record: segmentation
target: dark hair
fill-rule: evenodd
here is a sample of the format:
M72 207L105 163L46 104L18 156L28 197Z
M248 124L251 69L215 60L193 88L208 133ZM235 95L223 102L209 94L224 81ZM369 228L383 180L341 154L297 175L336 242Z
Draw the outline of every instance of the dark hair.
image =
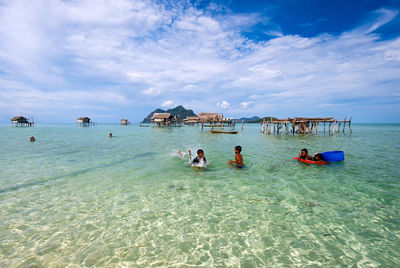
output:
M300 151L304 152L303 151L308 154L308 150L305 148Z
M197 154L202 153L204 154L204 151L202 149L198 149L200 150L197 150Z
M323 155L321 153L317 153L314 157L314 159L319 158L321 161L323 159Z
M236 146L235 149L236 150L240 153L242 149L241 146Z

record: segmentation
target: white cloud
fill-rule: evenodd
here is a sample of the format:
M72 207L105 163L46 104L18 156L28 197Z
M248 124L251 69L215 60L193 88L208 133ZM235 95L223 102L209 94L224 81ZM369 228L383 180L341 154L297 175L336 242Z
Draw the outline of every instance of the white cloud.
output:
M223 102L219 102L218 101L217 106L220 107L225 110L226 108L227 110L230 106L230 103L226 101L221 101Z
M163 4L145 0L77 1L14 0L2 3L0 9L0 105L7 104L7 109L1 109L0 116L8 116L8 111L28 110L36 114L44 113L48 110L61 113L65 107L98 107L118 110L123 105L141 106L143 116L154 107L154 99L163 94L173 97L176 104L187 103L194 106L187 108L213 110L222 97L232 102L223 101L217 106L232 111L249 108L260 115L268 110L273 115L288 114L294 116L301 112L314 112L313 108L322 103L332 104L321 108L335 116L334 104L343 104L341 111L354 112L355 102L367 100L400 104L398 99L400 78L400 37L382 41L373 31L396 18L398 11L386 9L376 10L374 19L337 36L326 34L308 38L295 35L284 35L277 25L270 34L275 37L268 41L257 41L248 39L241 34L242 29L249 29L263 19L257 14L232 14L220 6L210 5L209 9L220 14L215 16L186 3L173 2L168 8ZM361 103L366 109L370 105ZM300 110L298 103L304 104Z
M168 107L168 108L172 106L173 105L173 101L169 100L165 101L160 105L163 107Z
M156 88L151 87L147 89L142 91L142 94L153 97L156 96L160 95L161 94L161 90L160 90Z
M241 108L246 109L247 109L254 105L254 102L241 102Z

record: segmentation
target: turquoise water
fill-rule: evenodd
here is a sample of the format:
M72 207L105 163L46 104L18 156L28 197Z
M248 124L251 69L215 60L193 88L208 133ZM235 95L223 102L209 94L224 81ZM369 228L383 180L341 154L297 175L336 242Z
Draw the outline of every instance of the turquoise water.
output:
M100 125L84 128L73 125L38 125L33 128L12 128L8 125L0 125L0 267L248 267L284 267L321 266L396 267L400 262L400 168L397 160L400 156L400 125L366 125L353 125L353 134L309 136L270 136L259 133L259 125L246 125L244 131L236 135L212 134L197 127L167 128L142 128L138 126ZM308 165L292 160L304 146L312 153L331 150L345 150L346 162L325 166ZM177 149L202 147L211 166L205 171L196 171L174 155ZM227 166L227 161L234 158L233 147L241 144L246 168L241 170ZM34 143L28 142L31 135L38 140ZM109 131L116 137L109 139Z

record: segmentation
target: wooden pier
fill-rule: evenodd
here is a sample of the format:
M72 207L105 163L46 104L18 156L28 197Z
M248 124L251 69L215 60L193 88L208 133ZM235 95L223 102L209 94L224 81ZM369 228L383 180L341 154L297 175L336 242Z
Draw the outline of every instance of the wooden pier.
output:
M352 132L351 125L352 117L348 120L344 119L343 121L332 118L334 117L322 118L315 118L295 117L293 120L292 118L284 119L272 120L268 121L264 120L261 124L261 132L267 134L271 135L280 134L311 134L317 135L319 128L320 124L323 124L323 131L325 134L327 126L328 134L337 134L341 132L345 133L346 123L351 134Z

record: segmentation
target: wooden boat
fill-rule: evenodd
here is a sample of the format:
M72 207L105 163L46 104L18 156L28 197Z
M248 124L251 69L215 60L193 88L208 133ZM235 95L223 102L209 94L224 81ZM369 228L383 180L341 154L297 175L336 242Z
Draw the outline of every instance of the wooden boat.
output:
M209 131L212 133L230 134L238 134L238 131L226 131L214 130Z

